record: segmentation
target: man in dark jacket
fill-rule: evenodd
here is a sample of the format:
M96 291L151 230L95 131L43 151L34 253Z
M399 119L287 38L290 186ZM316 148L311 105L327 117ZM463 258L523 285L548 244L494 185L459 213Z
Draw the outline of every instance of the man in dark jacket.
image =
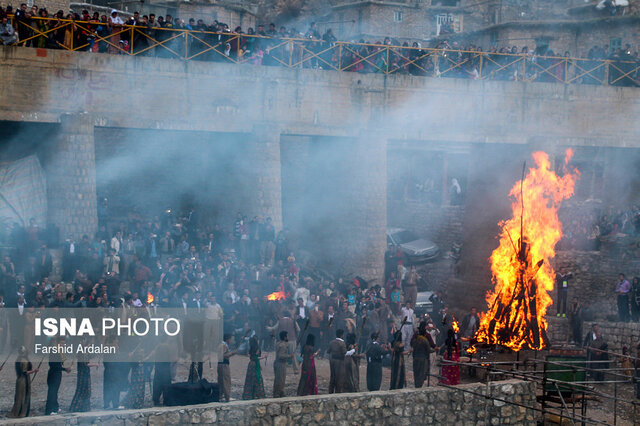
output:
M379 337L378 333L371 333L371 342L366 350L367 368L367 387L368 391L376 391L380 390L382 378L382 361L383 357L388 351L384 346L379 343Z
M343 329L336 329L336 338L330 342L326 353L330 356L330 376L329 393L341 393L343 390L343 386L345 375L345 365L346 345L343 339L344 331Z

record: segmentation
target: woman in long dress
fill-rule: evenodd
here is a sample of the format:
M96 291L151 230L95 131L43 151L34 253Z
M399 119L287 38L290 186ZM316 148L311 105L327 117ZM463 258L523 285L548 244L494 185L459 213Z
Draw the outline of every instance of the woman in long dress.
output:
M317 395L318 393L315 363L315 356L317 356L320 350L314 352L315 346L315 335L308 333L305 345L303 346L302 353L302 357L303 359L301 369L301 375L297 392L297 396Z
M33 369L32 364L29 360L26 348L22 346L19 351L15 364L15 370L17 375L14 401L14 404L12 409L8 416L11 418L15 418L28 417L30 410L31 388L31 374L36 373L38 369Z
M397 331L394 335L392 347L392 362L391 379L390 390L405 388L405 369L404 354L405 354L401 331Z
M69 409L70 412L85 412L90 411L91 385L90 368L98 366L95 364L90 364L88 360L77 360L77 383L76 390Z
M359 392L359 385L360 381L359 372L359 367L361 355L357 354L356 335L352 333L349 333L346 338L347 354L345 357L345 371L344 392Z
M260 364L260 360L263 359L257 338L254 336L249 339L249 349L248 354L249 358L249 362L247 369L242 399L247 400L265 398L265 392L261 368Z
M447 332L447 337L445 341L443 360L444 360L441 371L441 377L442 375L441 383L449 385L455 385L459 384L460 374L459 369L459 365L448 364L446 361L458 362L460 356L459 347L453 330L449 329Z
M145 396L145 364L141 361L135 361L131 363L131 368L130 385L129 390L124 399L124 407L130 409L138 409L143 407ZM142 360L143 356L142 351L137 351L137 358Z

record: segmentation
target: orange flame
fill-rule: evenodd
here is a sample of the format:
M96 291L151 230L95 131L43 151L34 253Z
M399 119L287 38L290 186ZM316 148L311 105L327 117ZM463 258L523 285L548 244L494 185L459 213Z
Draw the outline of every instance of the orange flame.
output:
M286 295L284 291L282 290L277 292L272 293L267 296L267 300L271 301L282 300L286 298Z
M516 351L526 348L540 350L548 346L546 313L548 308L553 302L548 293L554 289L555 273L549 262L555 255L555 246L562 237L562 225L558 217L558 210L563 200L572 197L579 174L578 170L568 170L566 166L573 153L567 149L565 161L565 174L561 177L551 170L548 155L543 152L533 153L536 168L530 168L522 184L522 192L524 200L524 211L521 201L521 181L515 184L509 194L512 198L512 219L498 223L501 228L499 247L494 250L490 259L493 280L495 288L487 294L488 312L483 316L469 352L475 352L475 344L502 345ZM524 237L521 244L521 215Z
M460 329L459 324L456 318L454 317L453 316L452 326L453 332L457 334L458 333Z
M152 304L154 301L154 297L149 291L147 294L147 304Z

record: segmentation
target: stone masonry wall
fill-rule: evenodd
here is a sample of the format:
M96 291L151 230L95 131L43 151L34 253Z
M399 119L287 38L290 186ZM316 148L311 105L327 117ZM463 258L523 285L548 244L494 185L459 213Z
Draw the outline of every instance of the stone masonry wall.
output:
M48 416L45 423L54 425L96 424L159 425L192 424L251 425L255 424L281 426L298 425L400 425L433 424L444 425L505 424L534 425L536 417L533 410L509 404L503 401L513 402L526 406L535 407L535 384L509 379L503 382L495 382L488 386L489 395L504 401L493 400L471 394L462 390L484 395L488 387L484 384L460 385L457 390L435 387L371 393L341 394L248 401L237 401L225 404L212 404L187 407L168 407L116 412L99 412L60 416ZM44 418L33 417L17 420L16 424L34 424L45 422Z
M583 331L582 340L591 328L592 324L596 323L604 339L608 343L610 352L622 353L622 347L628 347L632 356L636 353L635 349L640 342L640 324L636 323L585 321L583 325ZM551 317L549 320L548 335L552 343L557 345L568 344L571 340L570 320Z
M59 226L61 239L74 238L78 241L84 235L93 235L97 229L97 210L94 135L93 119L88 113L79 114L63 114L60 119L61 123L60 131L55 146L51 146L51 157L45 165L47 176L48 222Z
M387 208L388 226L408 229L416 232L419 236L428 238L435 242L443 253L451 249L452 243L461 243L464 215L464 206L436 206L426 203L414 201L388 201Z
M639 274L640 265L638 260L624 260L621 255L614 250L603 247L602 251L559 251L552 263L555 269L569 271L574 273L574 278L569 282L568 303L572 301L573 297L577 297L585 307L588 315L599 321L617 319L617 303L615 291L615 286L620 272L625 273L629 280L634 276ZM557 296L554 291L552 296L555 302ZM554 315L556 310L554 305L551 310Z

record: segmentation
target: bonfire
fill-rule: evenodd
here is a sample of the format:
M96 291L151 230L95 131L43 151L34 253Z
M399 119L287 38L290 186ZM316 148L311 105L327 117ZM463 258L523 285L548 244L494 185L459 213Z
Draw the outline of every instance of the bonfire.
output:
M494 290L487 293L488 311L482 315L480 325L472 340L472 345L468 352L474 353L478 345L501 345L516 351L523 349L541 350L548 347L546 311L553 302L549 294L554 288L555 273L549 261L555 256L555 247L562 237L562 225L558 217L558 210L562 202L572 196L580 172L568 169L572 151L567 149L562 177L551 170L548 155L542 151L533 154L536 167L530 168L526 176L523 168L523 179L515 184L509 194L512 199L512 218L498 223L501 229L499 246L493 252L490 259Z

